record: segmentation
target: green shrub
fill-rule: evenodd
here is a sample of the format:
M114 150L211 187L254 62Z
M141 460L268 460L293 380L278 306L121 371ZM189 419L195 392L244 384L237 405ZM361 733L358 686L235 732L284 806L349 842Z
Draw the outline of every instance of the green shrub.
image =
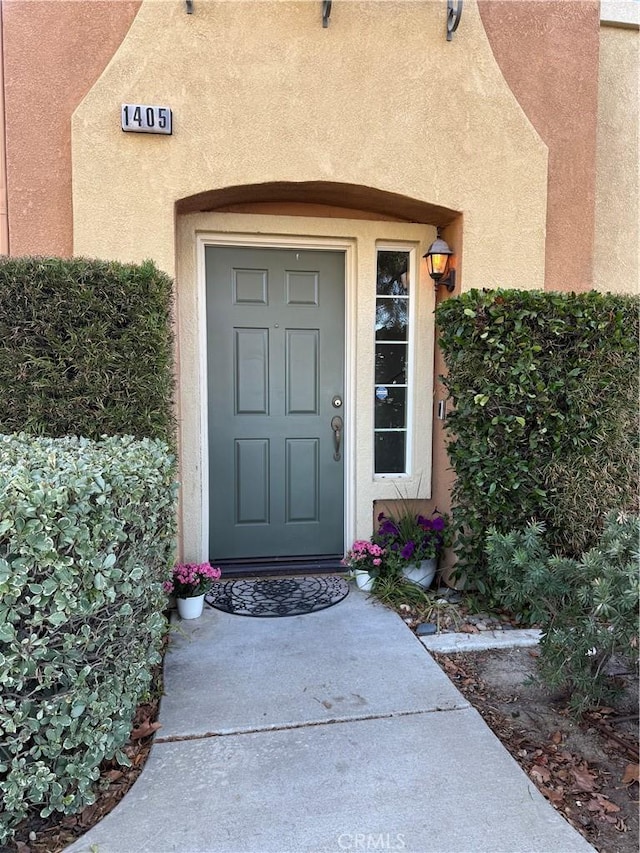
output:
M174 446L172 340L171 327L172 285L170 279L149 261L139 266L94 260L26 257L0 259L0 386L11 405L3 407L0 417L0 433L25 432L55 436L80 435L96 439L104 434L159 438Z
M543 631L539 669L542 677L550 688L567 690L571 695L571 705L577 712L613 699L613 686L605 667L614 654L638 664L638 619L640 518L614 514L608 517L604 531L596 547L585 553L580 560L551 555L544 540L544 524L530 523L524 532L499 533L493 528L487 538L488 562L496 599L505 607L541 624Z
M156 440L112 437L101 440L32 438L24 435L0 437L0 844L8 838L19 821L36 809L43 818L54 812L74 813L93 801L101 760L115 756L126 764L121 748L127 741L135 708L147 688L166 628L162 583L173 560L175 505L174 464L166 445Z
M545 522L551 549L575 557L593 545L602 529L601 519L613 508L637 509L638 453L638 428L639 298L597 293L573 294L497 290L470 292L440 304L436 314L448 374L442 379L455 405L447 419L450 432L448 451L456 479L452 495L460 571L483 592L490 591L483 548L486 531L491 525L502 531L523 527L531 517Z

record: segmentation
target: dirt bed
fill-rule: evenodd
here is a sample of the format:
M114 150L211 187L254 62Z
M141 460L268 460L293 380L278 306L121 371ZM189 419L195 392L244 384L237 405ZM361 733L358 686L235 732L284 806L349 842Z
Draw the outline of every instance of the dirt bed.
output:
M626 677L624 695L616 708L601 708L578 721L566 711L562 697L553 697L530 680L535 676L537 649L508 649L434 656L455 685L481 714L490 727L544 795L585 838L601 853L638 853L638 678Z

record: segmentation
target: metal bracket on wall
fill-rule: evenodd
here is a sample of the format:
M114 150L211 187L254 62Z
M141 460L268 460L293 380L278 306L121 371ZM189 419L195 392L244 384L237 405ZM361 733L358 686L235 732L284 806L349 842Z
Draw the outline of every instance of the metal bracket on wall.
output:
M323 28L327 28L329 25L329 20L331 12L332 0L323 0L322 5L322 24Z
M463 5L463 0L447 0L447 41L451 41L454 33L457 29L461 18Z
M193 14L193 0L185 0L186 13L189 14Z

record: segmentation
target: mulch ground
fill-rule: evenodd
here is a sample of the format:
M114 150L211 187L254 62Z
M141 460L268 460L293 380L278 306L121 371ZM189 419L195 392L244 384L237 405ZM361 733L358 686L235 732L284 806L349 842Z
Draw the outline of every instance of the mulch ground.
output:
M535 661L538 651L525 648L450 655L438 654L434 657L459 690L479 712L492 730L549 802L601 853L638 853L638 683L636 674L628 676L620 708L604 707L593 710L577 721L567 710L564 697L551 697L535 680Z

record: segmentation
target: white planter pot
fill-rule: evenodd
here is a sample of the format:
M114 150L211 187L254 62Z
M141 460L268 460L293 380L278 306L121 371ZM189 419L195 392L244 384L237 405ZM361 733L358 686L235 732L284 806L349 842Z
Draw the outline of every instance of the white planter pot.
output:
M181 618L186 620L198 618L203 613L204 599L204 593L203 595L186 598L177 598L177 602L178 612Z
M406 579L426 589L430 586L434 579L437 567L437 558L421 561L418 565L412 564L403 568L402 573Z
M359 570L355 570L353 572L358 588L366 592L371 592L374 584L374 577L366 571Z

